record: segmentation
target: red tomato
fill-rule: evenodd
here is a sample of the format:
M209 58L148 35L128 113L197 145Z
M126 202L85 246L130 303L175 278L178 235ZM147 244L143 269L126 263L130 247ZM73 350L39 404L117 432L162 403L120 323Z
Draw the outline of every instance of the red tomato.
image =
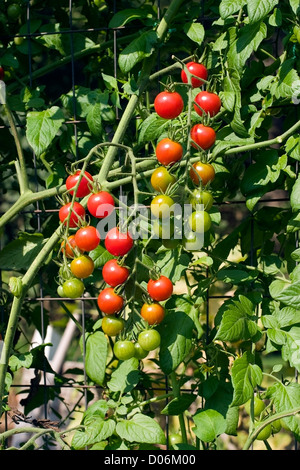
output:
M149 294L152 299L158 301L162 301L166 300L172 295L173 291L173 285L170 279L165 276L161 275L158 279L151 279L148 281L147 288Z
M4 80L4 76L5 74L4 70L2 66L0 66L0 80Z
M205 91L202 91L196 95L195 100L194 100L199 106L195 105L194 103L194 108L197 114L201 116L202 116L203 112L206 114L208 114L212 117L216 115L220 110L221 106L221 101L218 95L214 93Z
M112 287L108 287L103 289L98 296L97 302L99 308L104 314L108 315L112 315L119 312L123 307L124 303L124 301L123 297L117 294Z
M71 212L69 226L69 227L74 228L85 218L86 213L84 207L79 203L75 201L71 211L71 202L64 205L60 208L59 213L59 217L60 221L66 225L67 225L67 219L69 215L70 210Z
M93 250L99 245L100 241L100 236L98 231L95 227L88 225L90 226L82 227L76 232L75 237L75 241L78 247L83 251L91 251Z
M190 169L190 176L194 184L199 185L201 181L203 185L205 185L213 180L215 176L215 171L212 165L208 163L203 163L199 161L193 164L193 168Z
M64 252L65 250L65 254L67 258L74 258L74 257L76 254L76 252L80 253L84 252L78 248L75 241L75 235L70 235L67 239L66 243L64 240L61 242L61 251Z
M66 187L70 194L73 195L75 186L80 178L81 177L81 180L76 191L76 197L81 198L87 196L91 191L91 183L93 182L93 178L91 174L86 171L84 173L82 177L81 176L81 172L80 169L73 174L68 176L67 180L66 181Z
M208 76L208 72L205 66L199 63L193 61L186 63L186 66L189 72L199 78L191 77L191 84L193 88L196 88L202 86L204 82L201 79L207 80ZM188 83L188 79L187 74L184 69L181 72L181 78L183 82L184 83Z
M192 127L191 132L191 137L194 142L200 147L204 150L207 150L213 146L216 140L216 134L213 128L209 127L210 126L205 126L202 124L197 124ZM191 145L196 148L197 148L197 146L192 142Z
M168 138L163 138L157 145L155 150L157 159L162 165L166 166L171 165L178 161L182 158L183 152L183 148L181 144L172 140Z
M114 199L111 194L105 191L99 191L99 192L91 194L87 202L87 207L91 215L97 218L101 219L111 214L114 209L115 205Z
M154 101L154 108L157 114L161 117L165 119L173 119L179 116L182 111L184 107L184 103L181 95L177 92L164 91L159 93L156 97Z
M115 227L109 231L106 236L105 241L105 246L108 252L115 256L122 256L126 254L130 251L133 246L134 242L132 238L128 232L120 232L118 228Z
M103 279L106 283L112 287L115 287L124 283L127 279L130 273L127 267L120 265L116 259L113 259L106 262L103 267L102 272Z
M161 323L164 318L165 314L165 309L159 304L154 302L152 303L144 303L141 309L141 315L144 320L150 325L158 324Z

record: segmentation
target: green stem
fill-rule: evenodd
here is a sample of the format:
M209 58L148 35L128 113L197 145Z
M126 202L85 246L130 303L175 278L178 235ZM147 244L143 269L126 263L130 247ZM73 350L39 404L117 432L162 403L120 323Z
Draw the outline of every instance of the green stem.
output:
M4 108L10 127L11 132L14 138L15 143L18 157L19 171L16 164L17 173L20 189L20 193L23 194L29 191L29 186L28 181L27 170L24 156L18 133L15 124L13 116L10 109L7 104L3 104Z
M175 398L180 398L180 389L176 376L175 372L173 371L170 375L173 392ZM182 439L183 443L187 443L187 437L185 424L184 415L182 414L180 414L178 418L179 418L179 422L181 431Z

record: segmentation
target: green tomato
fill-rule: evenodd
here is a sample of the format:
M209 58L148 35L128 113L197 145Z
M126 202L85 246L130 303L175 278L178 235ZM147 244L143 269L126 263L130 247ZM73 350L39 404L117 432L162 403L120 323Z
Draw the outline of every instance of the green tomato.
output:
M192 205L194 209L197 209L197 205L201 204L203 205L203 209L207 211L213 206L213 197L211 193L209 191L205 190L198 189L196 188L190 196L189 201L191 205Z
M158 331L154 329L148 329L150 330L145 330L140 333L138 337L138 342L143 349L147 351L151 351L156 349L160 344L161 339L160 335Z
M271 424L268 424L260 431L256 438L258 440L266 440L271 436L272 430Z
M174 249L179 245L180 241L180 239L177 239L172 238L168 239L163 239L162 243L164 247L170 250Z
M75 278L70 278L72 279L66 280L63 284L63 286L64 296L70 298L78 298L82 296L84 292L85 287L83 282L79 279Z
M259 396L255 395L254 400L254 417L258 417L262 412L265 408L265 403L261 400ZM251 405L251 398L248 402L245 403L244 408L247 414L250 415Z
M15 3L8 6L7 11L8 18L15 21L16 20L20 17L21 13L21 6Z
M193 231L200 234L206 232L210 229L211 225L211 218L207 211L194 211L190 216L188 222L191 229Z
M113 350L114 353L117 358L118 359L124 361L134 357L135 353L135 349L134 345L131 341L127 340L120 340L115 343Z
M115 315L108 315L104 317L103 317L101 325L103 332L108 336L116 336L124 329L125 323L123 319L124 318L113 316Z
M273 421L271 424L272 429L272 433L275 434L279 432L280 432L281 428L282 428L282 424L281 419L280 419Z
M63 286L61 285L59 285L57 289L57 293L60 297L64 297L65 296Z
M148 355L148 351L144 350L141 345L137 342L134 345L135 349L135 353L134 356L138 359L144 359Z
M24 38L20 36L19 37L15 37L14 40L15 45L19 46L23 44L24 40Z
M180 434L176 433L170 433L169 436L168 441L170 446L173 446L179 443L182 443L182 438Z

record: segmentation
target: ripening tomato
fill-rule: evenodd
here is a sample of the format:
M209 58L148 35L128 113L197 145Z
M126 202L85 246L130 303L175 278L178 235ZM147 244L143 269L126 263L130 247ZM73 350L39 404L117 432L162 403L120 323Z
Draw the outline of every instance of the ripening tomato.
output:
M142 317L149 325L153 325L161 323L164 318L165 314L165 309L158 303L155 302L151 303L144 303L142 307L140 312Z
M117 313L121 310L122 310L124 303L124 298L120 295L117 294L112 287L109 287L105 288L99 293L97 301L99 309L105 314L108 315L112 315Z
M150 182L153 188L157 191L161 193L165 193L168 188L173 185L176 181L176 177L173 175L171 175L165 167L160 167L156 169L153 171Z
M75 235L70 235L67 239L66 243L64 240L61 242L61 251L65 254L67 258L74 258L75 255L83 253L83 251L78 248L75 241Z
M162 301L166 300L172 295L173 291L173 285L170 279L165 276L161 275L158 279L151 279L148 281L147 288L149 294L152 299L158 301Z
M157 159L161 164L165 166L172 165L181 159L183 155L183 148L181 144L169 138L164 138L159 141L156 147L155 151Z
M221 101L218 95L214 93L206 91L201 91L201 92L197 94L194 101L195 101L194 108L197 114L201 116L202 116L204 112L206 114L211 116L212 117L216 115L220 111L221 107Z
M105 240L105 246L108 252L115 256L123 256L129 252L132 248L134 243L133 239L128 231L126 232L121 232L117 227L113 227L107 234Z
M81 175L81 170L77 170L74 174L68 176L66 180L66 187L70 194L73 195L74 191L74 189L79 180L80 180L78 187L76 191L76 197L81 198L87 196L91 191L91 183L93 182L93 178L91 174L86 171L84 172L82 176Z
M62 286L65 297L70 298L78 298L82 296L84 292L85 287L83 282L80 279L76 278L72 278L65 281Z
M115 205L114 199L110 193L106 191L99 191L99 192L91 194L87 202L87 208L91 215L97 218L101 219L111 214L114 209Z
M135 350L134 343L128 340L120 340L115 343L113 350L115 356L120 360L127 360L135 356Z
M71 212L69 222L69 227L71 228L75 228L79 223L85 219L86 212L85 211L84 207L79 203L75 201L71 210L71 202L64 205L60 208L59 213L59 217L60 221L66 225L67 225L67 220L69 216L70 211Z
M156 97L154 101L154 108L157 114L161 117L165 119L173 119L179 116L183 110L184 106L183 100L181 96L178 92L164 91L159 93Z
M156 217L162 219L169 218L172 214L174 212L173 208L174 204L175 204L173 199L169 196L164 194L163 195L159 195L153 198L150 205L150 209L152 214Z
M101 324L102 329L104 333L108 336L116 336L123 330L125 325L125 321L121 317L117 317L113 315L111 315L103 317Z
M98 246L100 242L100 235L98 231L94 226L89 225L79 228L75 234L75 240L77 247L83 251L91 251L98 247Z
M197 209L197 206L202 205L204 210L209 211L213 205L214 200L212 195L209 191L196 188L190 196L189 199L190 204L191 204L194 209Z
M83 279L87 278L88 277L93 273L94 269L94 261L87 255L82 255L73 259L70 265L70 269L73 275L78 278Z
M191 84L193 88L196 88L202 86L204 82L202 81L204 80L206 81L208 77L208 73L207 69L203 64L192 61L191 61L186 64L188 71L195 76L191 76ZM184 69L181 72L181 79L183 83L188 83L188 78L187 74Z
M102 272L103 279L106 283L112 287L115 287L124 283L128 278L130 273L128 268L125 266L120 265L117 259L113 259L108 261L103 265Z
M191 169L190 170L190 176L192 180L195 185L199 185L201 183L200 182L205 186L215 178L215 171L213 166L209 163L203 163L199 161L193 164Z
M216 140L216 133L213 128L209 126L205 126L202 124L197 124L192 127L191 132L191 136L192 140L196 143L190 142L192 143L190 144L195 148L197 148L197 145L200 147L204 150L207 150L211 148L214 144Z
M161 341L161 337L158 331L154 329L146 329L148 330L143 330L138 336L138 342L142 348L146 351L152 351L156 349L160 345Z
M0 80L2 80L3 82L5 74L4 70L2 66L0 66Z
M201 234L209 230L211 226L211 218L207 211L193 211L188 220L189 225L193 232L199 233Z

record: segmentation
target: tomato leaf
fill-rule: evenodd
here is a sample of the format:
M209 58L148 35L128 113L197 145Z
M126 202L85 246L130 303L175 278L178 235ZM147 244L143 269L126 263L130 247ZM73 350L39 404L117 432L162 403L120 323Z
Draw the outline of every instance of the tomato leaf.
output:
M170 415L174 415L175 416L180 414L187 410L196 399L197 398L196 396L192 394L185 393L180 396L180 397L172 399L163 409L160 414Z
M50 145L56 136L64 121L64 115L61 109L56 106L50 107L50 109L38 112L30 112L27 114L26 133L27 139L37 156L40 156Z
M267 398L274 400L274 405L277 413L283 412L289 410L296 409L300 407L300 383L290 383L286 384L283 382L277 382L268 388L267 393ZM283 418L286 425L295 433L295 436L298 440L300 436L300 423L298 417L293 416Z
M144 58L148 57L152 54L155 49L155 45L158 39L156 33L153 31L147 31L142 33L140 37L134 40L120 53L118 61L120 68L123 73L128 73L137 63L141 62Z
M261 384L262 380L262 371L258 365L254 363L254 357L250 352L245 352L242 357L236 359L233 364L232 369L232 382L234 390L233 400L232 401L231 406L238 406L243 404L250 399L256 386Z
M112 18L109 23L109 28L117 28L125 25L126 24L135 20L140 20L146 18L152 18L153 15L148 11L144 10L141 8L130 8L119 11Z
M132 358L120 363L115 371L111 374L111 378L107 385L110 390L114 392L121 392L122 394L127 393L133 389L137 384L139 380L139 373L138 368L139 362L136 358Z
M187 23L185 24L183 29L186 34L189 38L190 39L195 42L199 45L203 42L205 34L205 31L203 25L199 23L191 22L192 23Z
M222 0L219 6L219 12L222 19L226 19L227 18L233 14L239 11L243 6L247 4L247 0Z
M18 238L12 241L5 246L5 249L1 250L0 255L0 261L1 269L4 270L20 271L27 270L34 260L47 240L44 240L43 235L38 233L34 234L31 234L23 232L20 232Z
M156 113L152 113L144 120L140 126L138 140L139 138L139 143L147 142L157 139L168 126L168 121L160 117Z
M157 422L149 416L137 413L131 419L121 420L117 423L116 430L117 434L123 439L130 442L137 442L155 444L165 444L165 436L163 431Z
M261 0L247 0L247 8L248 12L249 22L251 24L255 23L263 19L269 15L269 14L278 3L279 0L264 0L262 3Z
M73 437L72 442L72 447L76 450L82 449L85 447L104 440L109 437L114 433L115 427L115 421L111 419L105 420L99 417L94 417L92 421L87 424L84 429L80 429L76 431Z
M97 331L94 333L87 336L86 343L86 350L85 365L87 374L95 383L102 386L105 378L106 364L108 350L108 344L106 336L101 331Z
M215 440L219 435L225 432L226 428L226 421L224 417L220 413L215 410L211 409L205 410L200 410L193 416L193 420L196 426L193 429L193 431L199 439L205 442L211 442Z

